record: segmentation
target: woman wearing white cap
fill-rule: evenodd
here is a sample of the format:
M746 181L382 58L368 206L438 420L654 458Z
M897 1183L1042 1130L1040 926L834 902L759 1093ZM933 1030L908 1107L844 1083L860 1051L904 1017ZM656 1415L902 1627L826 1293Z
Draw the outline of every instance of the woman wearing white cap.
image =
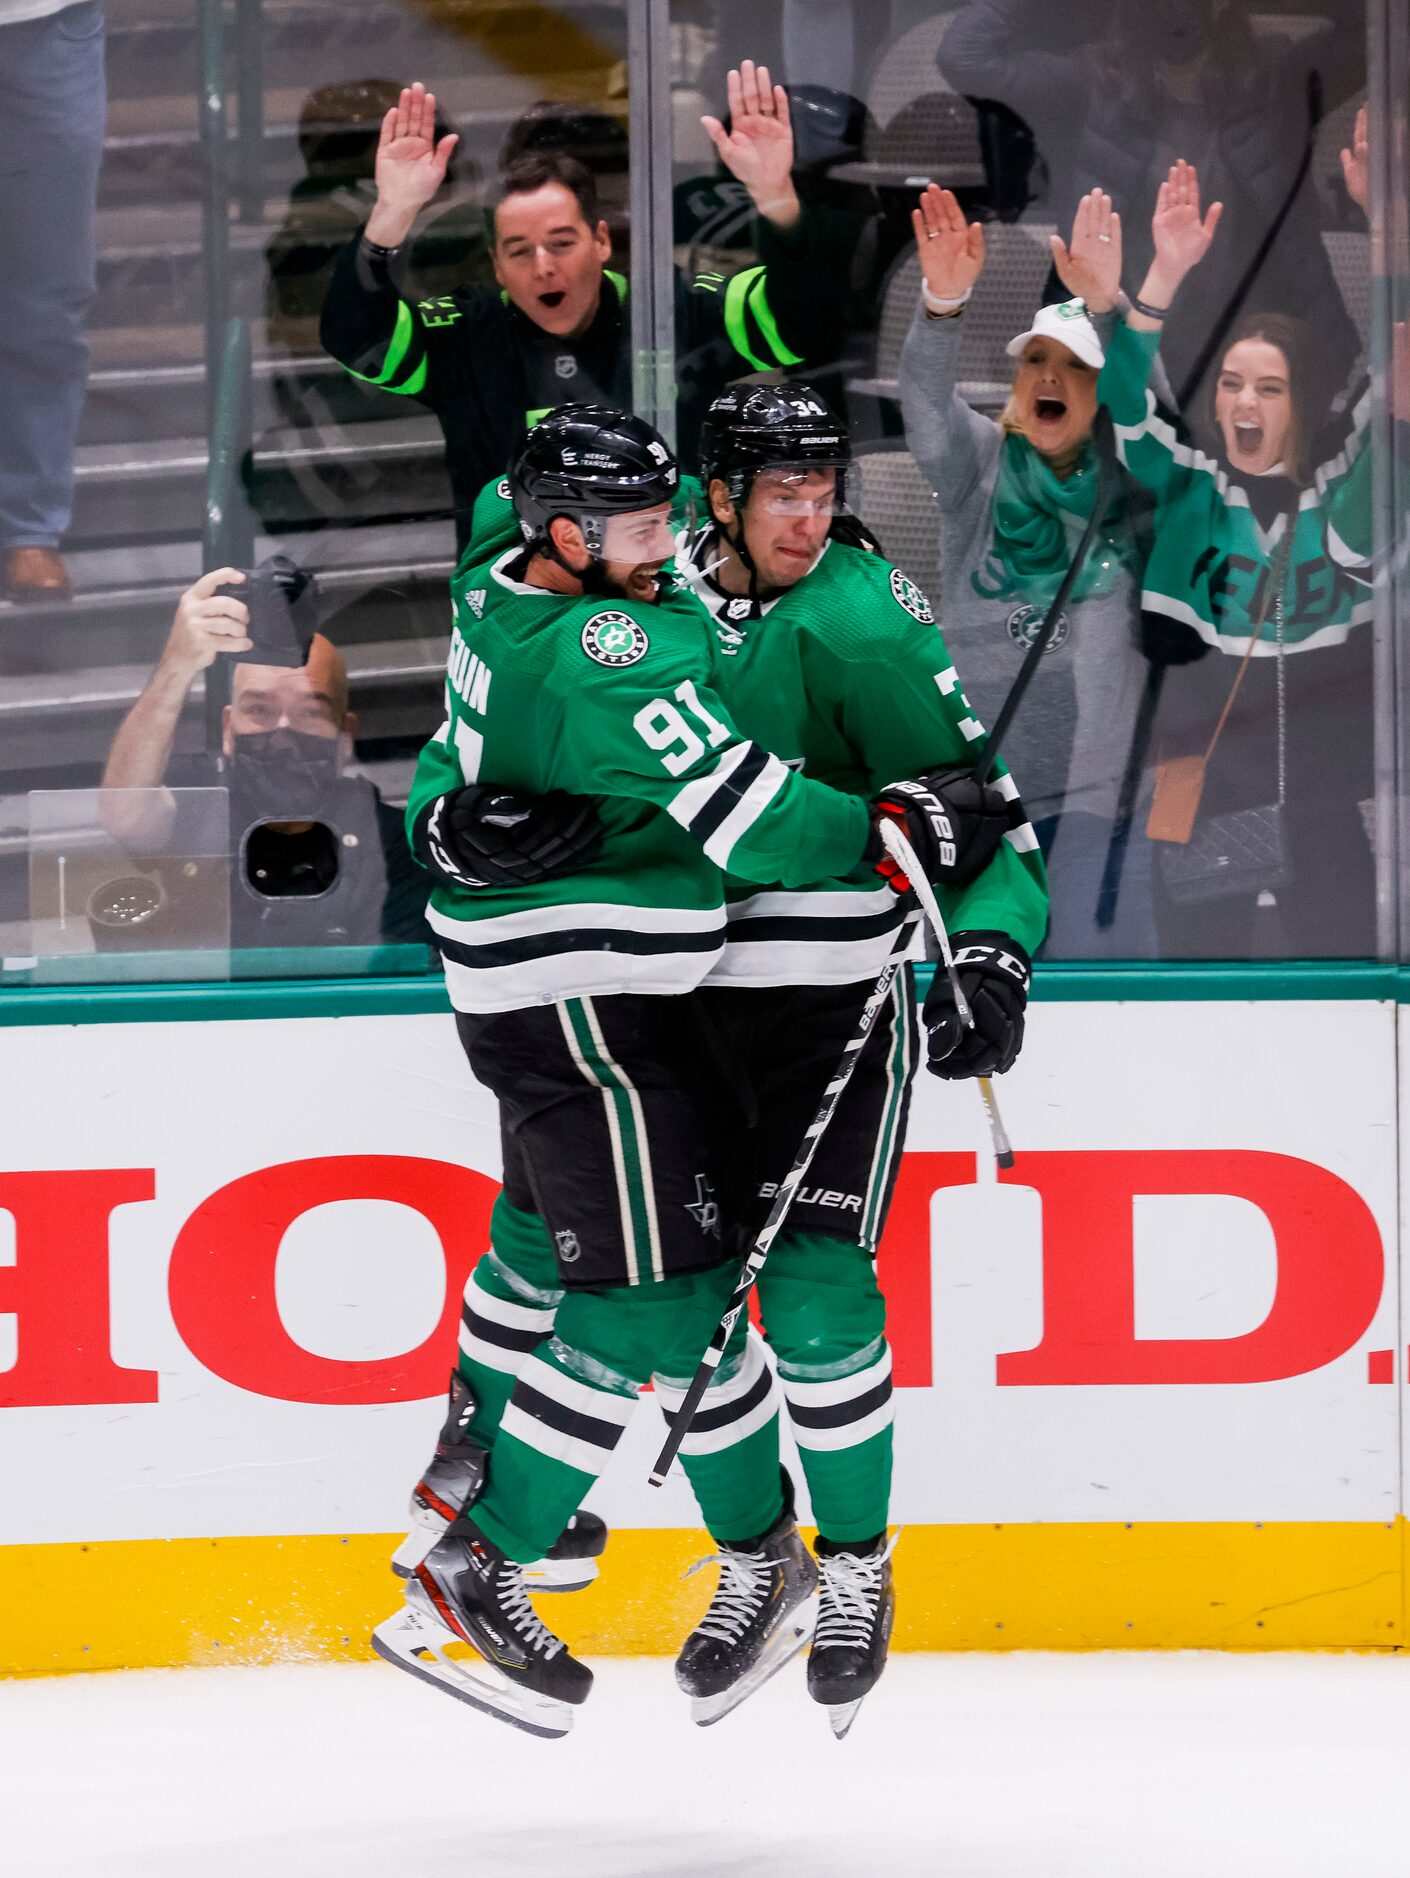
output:
M1373 796L1371 599L1351 544L1369 541L1370 466L1365 446L1369 396L1356 405L1349 437L1318 450L1311 334L1300 322L1278 313L1251 313L1236 324L1222 350L1208 415L1209 450L1194 448L1166 421L1148 387L1164 320L1182 281L1207 251L1219 205L1201 217L1197 174L1182 161L1170 168L1152 221L1155 261L1122 323L1111 333L1097 393L1113 415L1118 453L1155 501L1153 542L1143 579L1145 616L1217 656L1191 664L1165 685L1156 735L1157 785L1150 821L1162 952L1180 957L1365 956L1374 952L1374 871L1360 804ZM1364 200L1364 120L1346 157L1348 186Z
M1087 305L1078 299L1044 307L1006 349L1016 362L1011 396L997 421L971 409L956 392L964 312L984 266L983 228L966 220L953 194L931 184L913 217L923 276L923 300L902 351L900 385L908 445L937 497L941 540L941 622L979 717L992 723L1047 612L1091 513L1098 475L1091 433L1104 350ZM1136 646L1145 512L1118 471L1117 488L1004 749L1047 855L1052 907L1046 957L1141 957L1154 953L1145 844L1136 844L1122 870L1116 899L1102 892L1120 793L1148 668ZM1054 259L1066 285L1080 263L1090 299L1104 310L1114 309L1119 283L1119 245L1110 239L1111 201L1096 190L1079 205L1069 249L1054 237Z

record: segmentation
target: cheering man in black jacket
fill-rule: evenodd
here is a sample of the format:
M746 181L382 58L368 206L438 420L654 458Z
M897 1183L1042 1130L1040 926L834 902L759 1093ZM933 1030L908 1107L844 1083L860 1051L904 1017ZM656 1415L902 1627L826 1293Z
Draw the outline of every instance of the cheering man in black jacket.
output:
M327 350L357 376L390 392L417 398L437 413L445 436L460 548L466 541L474 499L486 482L503 472L516 438L554 406L583 400L630 407L632 386L630 320L625 279L610 269L611 243L590 172L570 157L553 152L527 153L506 169L494 217L494 264L501 293L472 288L414 303L397 285L414 220L439 189L456 137L435 138L435 98L417 83L384 118L376 164L378 200L365 228L340 252L323 310L321 336ZM691 462L700 418L725 381L748 373L827 361L842 336L839 261L798 199L792 180L793 142L786 93L747 60L729 76L730 129L704 119L720 157L755 202L759 264L729 276L676 277L676 336L682 455Z

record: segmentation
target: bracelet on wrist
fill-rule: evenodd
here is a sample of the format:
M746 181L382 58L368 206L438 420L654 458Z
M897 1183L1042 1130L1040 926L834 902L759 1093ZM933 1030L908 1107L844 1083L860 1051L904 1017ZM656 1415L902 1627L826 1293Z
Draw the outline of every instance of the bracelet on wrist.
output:
M944 297L934 294L926 282L922 279L921 288L923 302L928 313L937 316L952 315L961 311L972 297L973 288L968 289L960 296Z
M372 241L365 233L361 239L361 244L364 250L370 257L380 260L387 260L398 253L404 244L400 243L393 246L385 246Z
M1161 308L1150 305L1138 297L1132 296L1130 303L1131 309L1141 316L1157 322L1163 322L1169 311L1169 307Z

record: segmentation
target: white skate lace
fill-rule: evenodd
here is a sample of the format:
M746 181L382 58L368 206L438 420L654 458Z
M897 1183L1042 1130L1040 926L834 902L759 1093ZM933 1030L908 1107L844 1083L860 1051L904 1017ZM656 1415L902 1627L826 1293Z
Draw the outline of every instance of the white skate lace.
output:
M884 1570L900 1535L896 1533L881 1552L865 1556L847 1553L822 1557L818 1560L821 1579L819 1610L813 1645L814 1651L831 1646L867 1647L879 1609Z
M726 1552L708 1555L696 1561L684 1575L689 1577L711 1564L718 1564L721 1572L720 1582L709 1608L695 1633L730 1644L738 1641L763 1606L768 1592L772 1568L777 1562L759 1554Z
M565 1648L563 1641L555 1636L542 1621L529 1601L524 1584L521 1565L505 1565L500 1574L496 1588L498 1605L514 1628L533 1649L550 1659Z

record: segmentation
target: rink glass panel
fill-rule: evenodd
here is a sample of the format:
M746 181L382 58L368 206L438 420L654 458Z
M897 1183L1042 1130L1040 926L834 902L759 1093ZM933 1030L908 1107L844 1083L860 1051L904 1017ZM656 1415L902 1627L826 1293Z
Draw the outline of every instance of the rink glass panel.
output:
M376 9L352 30L341 15L119 0L107 9L107 134L98 189L96 297L85 322L92 363L79 439L74 519L64 549L78 595L66 605L0 605L8 671L0 895L7 987L31 988L51 977L31 928L31 792L97 787L117 728L160 658L178 594L203 567L284 552L320 577L324 628L348 662L357 766L391 806L403 801L419 744L438 724L453 536L438 420L415 402L357 382L320 351L316 326L334 252L367 212L376 121L396 82L423 76L460 139L446 187L416 224L411 285L425 298L491 278L484 212L510 130L542 99L584 107L570 135L598 175L619 269L631 278L635 404L690 449L703 367L676 346L675 279L732 282L760 263L747 193L718 163L700 116L726 114L726 72L746 57L766 61L793 97L799 195L825 235L817 292L837 313L837 344L805 369L851 421L861 462L853 489L881 545L931 597L980 714L991 721L1044 606L991 568L947 577L939 505L908 447L897 382L919 281L909 216L922 180L944 182L986 231L987 263L964 319L956 383L966 406L992 420L1004 409L1013 366L1004 349L1054 289L1047 245L1091 180L1111 187L1126 224L1126 291L1140 287L1155 174L1181 152L1228 182L1224 243L1187 282L1163 347L1192 444L1218 453L1198 342L1257 309L1300 313L1311 330L1312 371L1298 385L1307 470L1336 458L1367 360L1384 368L1405 300L1404 22L1382 1L1225 10L1217 27L1192 7L1159 58L1127 59L1130 17L1122 7L994 4L989 38L973 33L975 8L796 0L745 8L735 1ZM1403 457L1383 371L1374 374L1365 434L1371 465L1364 583L1314 549L1292 570L1285 654L1253 660L1210 769L1201 818L1231 822L1208 846L1206 875L1228 864L1244 889L1209 893L1146 835L1156 763L1207 744L1240 661L1217 649L1182 665L1147 661L1168 639L1139 609L1073 607L1007 749L1052 862L1055 918L1043 961L1074 966L1398 960L1403 845L1396 811L1407 709L1393 631L1402 603ZM233 947L236 980L437 978L433 955L399 928ZM1238 606L1240 570L1191 515L1133 498L1122 512L1141 553L1162 542ZM176 788L221 786L205 759L220 745L227 672L191 684L167 780ZM1371 104L1371 202L1384 271L1341 171L1360 102ZM212 980L211 957L153 935L151 972L130 945L122 976ZM1237 164L1218 134L1235 105L1252 114ZM113 978L95 937L93 981Z

